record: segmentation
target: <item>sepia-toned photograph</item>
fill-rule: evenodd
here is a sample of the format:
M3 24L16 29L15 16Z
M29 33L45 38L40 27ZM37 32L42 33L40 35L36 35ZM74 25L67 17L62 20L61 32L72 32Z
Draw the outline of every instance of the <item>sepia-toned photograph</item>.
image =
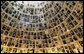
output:
M83 53L83 1L1 1L1 53Z

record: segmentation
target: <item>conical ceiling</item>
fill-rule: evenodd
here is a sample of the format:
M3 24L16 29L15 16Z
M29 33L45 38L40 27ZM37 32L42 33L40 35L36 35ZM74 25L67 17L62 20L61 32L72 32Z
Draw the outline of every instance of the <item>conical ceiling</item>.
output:
M83 53L83 2L81 1L1 1L1 53Z

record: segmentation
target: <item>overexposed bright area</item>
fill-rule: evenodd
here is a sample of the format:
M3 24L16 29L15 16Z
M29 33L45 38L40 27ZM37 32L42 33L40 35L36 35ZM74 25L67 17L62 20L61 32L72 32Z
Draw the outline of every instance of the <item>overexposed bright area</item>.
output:
M44 1L17 1L17 4L24 3L24 5L35 5L33 6L37 7L43 4L44 5L47 3Z

